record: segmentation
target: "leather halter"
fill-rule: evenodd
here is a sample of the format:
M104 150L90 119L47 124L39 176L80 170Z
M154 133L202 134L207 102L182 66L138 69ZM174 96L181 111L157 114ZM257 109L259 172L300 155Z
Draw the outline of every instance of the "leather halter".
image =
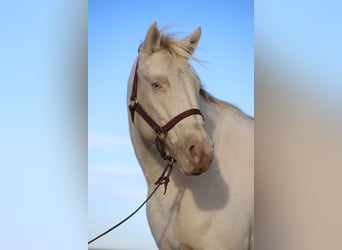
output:
M137 60L136 64L134 77L132 90L129 103L129 108L131 116L132 123L134 124L134 116L136 111L156 133L156 142L157 148L161 155L164 160L171 160L175 163L175 159L171 156L167 155L164 148L164 140L169 130L170 130L178 123L189 116L194 115L201 115L204 120L203 115L199 109L192 108L185 111L177 115L165 124L166 125L161 126L156 123L143 108L140 104L137 99L138 75L138 68L139 60Z

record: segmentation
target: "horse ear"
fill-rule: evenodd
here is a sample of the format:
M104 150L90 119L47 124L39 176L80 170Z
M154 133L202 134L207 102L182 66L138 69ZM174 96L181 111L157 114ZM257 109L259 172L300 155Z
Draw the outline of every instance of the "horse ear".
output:
M149 28L146 35L145 39L140 49L141 52L147 55L149 55L151 54L160 47L160 33L157 27L157 23L155 22L153 22Z
M193 53L196 48L200 38L201 34L201 27L198 27L197 29L183 39L183 41L187 42L189 44L187 48L190 54L194 54Z

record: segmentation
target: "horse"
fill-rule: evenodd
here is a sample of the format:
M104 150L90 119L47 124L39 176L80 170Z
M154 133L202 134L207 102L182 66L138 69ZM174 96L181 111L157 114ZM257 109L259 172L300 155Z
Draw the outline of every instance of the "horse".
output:
M127 97L130 136L136 156L145 177L149 194L155 187L155 182L163 171L166 161L175 165L169 177L170 184L165 195L161 192L156 192L147 203L147 218L152 234L159 249L216 249L249 250L254 249L254 119L235 106L211 95L202 87L200 79L191 65L189 61L194 58L193 54L201 37L201 26L181 40L158 29L155 21L148 29L144 41L140 44L137 57L134 63L128 80Z

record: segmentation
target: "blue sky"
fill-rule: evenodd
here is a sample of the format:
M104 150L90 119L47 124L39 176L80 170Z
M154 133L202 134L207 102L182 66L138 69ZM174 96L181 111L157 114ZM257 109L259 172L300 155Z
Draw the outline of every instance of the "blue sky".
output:
M204 61L204 66L197 63L192 64L200 77L205 88L213 95L236 105L248 114L254 116L254 76L253 23L253 1L173 1L168 3L157 1L89 1L88 8L88 194L88 213L89 239L104 231L129 214L144 200L147 191L144 177L135 157L129 137L127 116L126 97L127 80L133 63L137 55L137 48L144 38L148 28L153 21L157 21L159 27L171 25L171 31L178 31L180 39L201 25L202 35L195 56ZM110 233L92 244L93 247L103 247L129 249L157 249L148 226L144 209L117 230Z
M87 150L86 146L87 130L87 57L87 1L39 1L1 1L0 14L1 37L0 42L0 114L0 148L0 193L1 249L80 249L88 247L85 240L111 226L136 207L145 197L145 182L135 159L128 137L125 101L127 77L136 54L137 46L144 37L147 27L156 19L160 25L172 24L174 30L187 34L198 26L202 25L202 36L196 56L208 62L205 67L194 65L206 88L214 95L237 104L249 114L253 114L254 89L253 82L253 1L220 1L172 1L169 5L161 1L89 1L89 218L87 222ZM315 145L328 135L338 140L333 150L329 149L329 161L339 159L341 118L341 60L342 56L341 1L262 1L255 1L255 52L256 66L266 68L265 77L274 76L270 86L256 81L257 128L261 127L276 115L285 118L281 126L298 125L297 117L291 116L291 112L303 106L309 106L311 110L309 118L320 119L324 126L312 138ZM144 212L140 213L117 231L111 233L100 241L98 245L131 249L156 249L148 229ZM259 132L257 140L258 157L265 153L262 147L285 150L286 157L280 157L280 162L289 158L292 165L291 153L294 145L304 145L300 138L294 136L288 151L283 139L278 142L271 141L272 131L281 131L277 119L270 134ZM263 184L269 190L279 190L279 186L264 179L256 179L256 184ZM312 173L333 174L324 168L310 173L301 169L304 165L300 161L299 172L309 173L306 179L310 179ZM334 215L334 223L341 218L329 208L325 213ZM263 200L265 193L255 192L259 200ZM312 160L325 156L323 149ZM285 176L292 176L293 172L285 168ZM292 204L286 203L284 209L293 210ZM308 131L306 126L299 129L298 134ZM301 185L295 186L301 193L306 194ZM257 235L261 242L270 236ZM341 197L337 191L330 193L332 197ZM262 217L263 212L256 209L255 214ZM337 153L336 158L330 157L334 149ZM299 115L307 119L308 115L303 112ZM258 176L264 176L259 168ZM285 237L287 245L291 239ZM292 225L293 218L287 218ZM263 93L272 98L264 98ZM272 173L266 173L274 179Z

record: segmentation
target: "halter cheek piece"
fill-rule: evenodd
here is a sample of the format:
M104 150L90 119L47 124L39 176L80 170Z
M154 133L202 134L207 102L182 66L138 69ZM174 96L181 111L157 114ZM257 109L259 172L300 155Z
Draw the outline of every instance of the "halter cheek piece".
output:
M129 105L130 115L131 113L131 119L134 125L134 116L136 111L155 132L156 136L155 140L156 146L161 156L164 160L172 162L172 163L177 161L165 152L165 139L168 132L170 130L178 123L189 116L194 115L201 115L204 120L203 115L199 109L189 109L177 115L169 121L163 126L159 126L148 114L138 102L137 97L138 72L139 59L137 60L134 77L132 91L130 98Z

